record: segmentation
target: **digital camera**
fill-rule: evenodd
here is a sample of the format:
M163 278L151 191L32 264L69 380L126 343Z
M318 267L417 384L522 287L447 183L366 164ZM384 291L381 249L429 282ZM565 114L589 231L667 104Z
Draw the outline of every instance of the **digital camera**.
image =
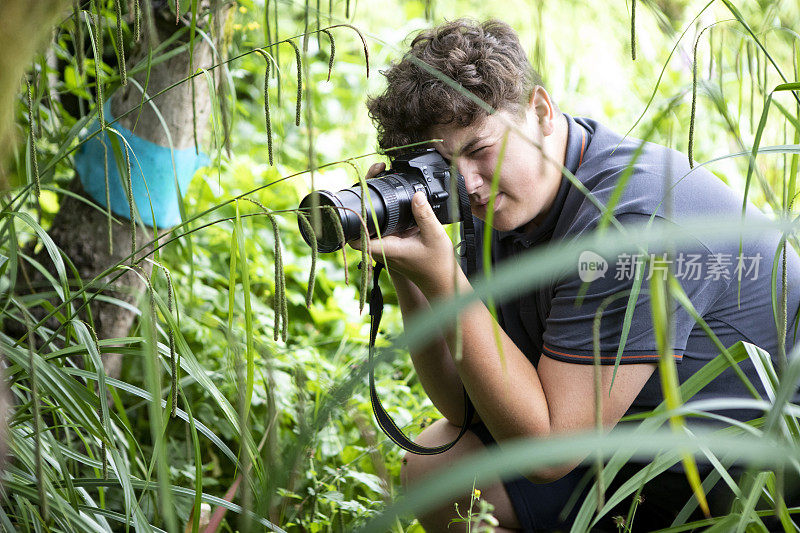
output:
M367 212L366 223L371 239L377 235L375 219L381 236L396 234L417 225L411 210L412 196L419 191L424 192L438 220L444 225L461 220L457 201L453 207L449 200L451 191L459 191L456 183L451 184L451 168L448 162L433 148L397 156L393 159L391 168L366 181L367 189L370 197L366 204ZM341 224L345 242L358 238L361 230L362 188L358 183L335 194L325 190L312 191L301 202L299 207L313 222L312 209L316 206L319 211L318 224L311 226L316 237L317 249L321 252L334 252L343 246L336 225ZM305 241L312 247L313 239L301 222L300 231ZM370 209L375 211L374 220ZM457 180L461 177L456 173Z

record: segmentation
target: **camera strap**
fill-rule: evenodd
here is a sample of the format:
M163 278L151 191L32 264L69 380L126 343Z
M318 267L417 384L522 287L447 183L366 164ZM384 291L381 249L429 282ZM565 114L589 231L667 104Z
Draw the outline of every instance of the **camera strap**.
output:
M369 375L370 397L373 410L377 423L383 431L393 442L406 451L420 455L433 455L442 453L453 447L468 430L475 413L474 407L465 389L464 391L465 413L463 423L457 436L452 442L443 445L432 447L422 446L411 441L396 424L380 402L375 385L374 370L374 361L375 343L383 311L384 300L379 284L380 274L384 267L382 263L376 262L373 272L373 283L369 299L370 326L369 347ZM462 220L462 252L466 260L466 275L475 272L476 261L474 225L465 184L463 178L458 174L459 208Z

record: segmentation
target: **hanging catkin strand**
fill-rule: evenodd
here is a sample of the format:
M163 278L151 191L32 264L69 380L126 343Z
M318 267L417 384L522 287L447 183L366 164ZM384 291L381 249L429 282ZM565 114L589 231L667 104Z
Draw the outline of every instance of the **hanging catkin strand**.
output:
M168 342L170 353L171 381L171 397L172 401L171 410L171 418L177 417L177 408L178 386L180 362L179 357L175 350L174 331L168 322L167 327ZM159 266L164 273L167 283L168 294L167 295L167 309L170 315L173 316L174 287L172 281L170 272L167 268L157 261L152 262Z
M175 0L176 20L176 25L179 25L180 21L180 11L181 13L179 0Z
M80 20L80 16L81 10L79 4L79 0L73 0L73 13L75 28L75 36L76 42L73 43L75 47L75 53L77 70L79 78L83 78L84 68L84 48L85 44L84 41L83 26Z
M346 18L350 19L350 0L346 0L346 15L345 13Z
M324 207L327 216L331 217L331 219L335 221L335 227L338 241L341 245L345 275L345 284L349 284L347 269L346 242L340 218L337 211L332 206L326 205Z
M273 338L276 342L281 336L285 342L286 338L282 333L286 328L285 322L287 318L284 314L285 305L284 304L285 297L284 293L285 285L283 280L284 272L283 267L280 240L280 236L277 222L273 213L268 213L267 216L273 228L274 248L275 279L274 282L274 300L273 305L275 318L274 323Z
M311 239L311 264L306 295L306 308L310 307L312 300L315 282L317 260L318 260L317 238L312 226L305 213L298 211L297 213L298 219L303 228L304 233Z
M133 0L134 6L134 38L136 42L139 42L141 35L141 8L138 0Z
M631 43L631 56L632 60L636 60L636 41L635 24L636 4L636 0L631 0L631 35L630 39Z
M102 26L103 22L102 17L103 1L101 0L99 4L95 0L91 0L91 10L93 14L93 20L95 33L95 37L97 44L98 54L101 62L102 62L103 52L103 28Z
M243 197L242 199L250 202L257 206L263 210L264 214L269 214L269 210L259 201L255 199L248 197Z
M104 140L100 139L104 149L103 152L103 164L105 184L105 195L107 219L107 236L109 244L109 254L113 254L112 219L112 215L110 197L109 167L108 164L108 148Z
M30 157L33 170L34 192L36 197L40 197L40 179L38 165L38 161L36 149L36 134L34 121L32 97L32 87L26 77L27 93L27 101L30 136Z
M317 250L317 235L311 225L311 223L305 213L298 211L297 214L297 218L303 227L303 231L311 238L311 270L308 274L308 290L306 290L306 307L311 307L311 301L314 295L314 282L316 281L317 271L317 257L319 254L319 250Z
M117 42L119 54L118 60L120 68L120 77L122 86L127 86L127 78L126 65L122 25L122 15L121 0L114 0L115 14L117 20L117 24L116 28L117 32Z
M155 291L153 286L145 276L145 281L148 285L149 291L150 316L151 324L150 341L152 345L154 357L158 359L157 328L157 310L155 300ZM160 369L160 365L156 363L155 366Z
M94 56L94 63L96 82L96 90L98 114L98 118L101 130L105 128L105 121L103 105L102 85L100 75L101 70L100 65L102 62L102 50L101 52L102 35L100 32L100 14L95 5L95 0L91 0L91 12L87 14L92 20L94 28L94 33L91 37Z
M125 184L129 209L131 236L131 262L133 263L134 259L133 255L136 249L136 235L134 201L132 186L130 159L127 144L124 144L124 150L126 167Z
M694 138L694 129L696 117L697 83L697 50L700 39L702 35L710 26L707 26L699 33L693 47L692 80L692 98L690 116L688 148L688 159L690 168L693 168L694 164L693 158Z
M302 70L301 53L297 46L290 38L283 42L288 42L294 49L296 59L297 75L296 112L295 123L296 127L300 125L302 98Z
M259 48L254 50L264 58L266 64L266 68L264 80L264 103L267 137L268 155L269 166L274 166L273 157L273 145L270 110L269 105L269 92L270 58L268 54L262 49Z
M330 52L328 69L327 80L325 81L330 81L331 74L334 61L335 51L335 42L333 36L328 30L324 29L320 31L324 33L328 36L330 43Z
M351 29L357 33L361 40L364 52L365 58L366 77L369 78L370 69L369 64L369 51L368 46L366 40L361 32L354 26L350 24L343 23L327 27L327 29L331 29L339 27L347 27Z

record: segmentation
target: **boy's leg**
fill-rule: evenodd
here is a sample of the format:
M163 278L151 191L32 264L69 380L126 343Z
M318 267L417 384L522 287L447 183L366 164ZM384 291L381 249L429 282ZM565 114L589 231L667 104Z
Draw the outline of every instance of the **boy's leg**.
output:
M448 467L464 457L482 451L485 447L480 438L472 432L467 432L454 447L442 454L427 456L406 453L401 472L401 476L404 486L412 489L416 483L424 483L427 476L436 475L437 470ZM497 532L520 530L520 525L511 502L505 488L498 478L477 480L475 487L481 491L481 497L494 506L493 514L498 519L500 527L496 528ZM453 533L467 530L462 523L448 528L451 519L458 517L454 510L457 502L462 515L468 511L470 504L472 485L463 487L462 496L418 517L420 522L428 533L443 532ZM435 422L421 433L416 439L417 443L426 446L437 446L452 441L458 434L459 428L442 419Z

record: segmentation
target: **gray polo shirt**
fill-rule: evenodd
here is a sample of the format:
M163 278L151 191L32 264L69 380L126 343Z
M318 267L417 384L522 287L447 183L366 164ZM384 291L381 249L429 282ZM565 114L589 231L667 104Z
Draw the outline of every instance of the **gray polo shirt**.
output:
M771 274L780 236L775 232L744 243L740 262L738 237L722 242L696 237L695 244L675 251L671 267L694 306L726 347L743 340L769 351L777 368L778 334L771 306ZM607 297L632 289L636 265L642 262L635 249L609 262L605 274L590 283L580 306L575 304L583 282L577 269L529 292L521 293L497 306L501 327L535 366L542 354L566 362L590 365L593 361L593 323L597 309ZM655 212L655 222L680 224L682 219L717 213L728 216L741 214L742 197L702 167L690 171L685 154L648 142L635 163L627 186L613 213L622 225L646 223ZM624 138L593 120L567 116L569 131L565 167L606 206L615 187L642 141ZM497 263L553 240L567 239L595 230L602 212L563 176L557 196L543 223L531 231L492 232L492 263ZM719 354L716 347L686 311L675 302L673 342L674 355L681 383ZM658 352L653 331L647 276L665 266L653 262L643 281L620 364L658 362ZM614 364L620 342L628 296L614 299L603 312L600 328L601 364ZM787 257L787 270L789 331L786 346L787 353L793 348L800 297L800 260L790 246ZM731 369L726 370L692 399L751 396ZM658 368L630 407L628 414L650 410L663 401ZM739 365L764 398L765 390L752 363L748 359ZM760 411L725 409L718 414L746 421L764 414ZM664 211L665 172L672 184L673 205L670 216ZM745 216L756 221L766 216L749 203ZM477 250L481 250L483 225L476 217ZM737 302L738 268L742 269L740 306Z

